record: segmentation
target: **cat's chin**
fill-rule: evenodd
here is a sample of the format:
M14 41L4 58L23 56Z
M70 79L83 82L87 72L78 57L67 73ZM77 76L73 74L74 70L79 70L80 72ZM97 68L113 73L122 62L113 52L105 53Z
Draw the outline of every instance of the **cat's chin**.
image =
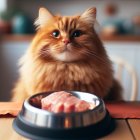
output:
M54 58L59 61L68 62L78 61L80 58L76 55L72 54L72 52L65 51L67 52L58 53L60 54L55 54Z

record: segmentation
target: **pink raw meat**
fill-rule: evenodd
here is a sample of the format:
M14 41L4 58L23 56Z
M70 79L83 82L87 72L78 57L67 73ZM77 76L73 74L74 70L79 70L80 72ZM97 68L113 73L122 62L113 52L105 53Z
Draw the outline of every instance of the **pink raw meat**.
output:
M42 109L46 110L51 111L54 106L54 104L56 104L58 102L60 97L62 97L60 100L64 99L65 97L65 94L64 93L66 92L62 91L60 92L55 92L52 94L50 94L50 95L46 97L41 100L42 108ZM70 93L68 94L66 94L66 97L70 95Z
M91 109L92 109L96 106L95 105L94 103L90 103L83 100L80 100L80 99L76 97L71 94L64 91L59 91L61 92L55 92L49 95L41 100L42 109L56 113L65 112L65 113L76 112L80 112L85 111Z
M64 103L64 112L71 113L69 112L74 112L75 110L75 106L77 102L78 104L79 99L77 97L73 96L72 96L68 98L67 98Z
M76 104L75 108L75 112L81 112L89 109L90 108L90 104L85 101L81 100L78 100L80 101Z

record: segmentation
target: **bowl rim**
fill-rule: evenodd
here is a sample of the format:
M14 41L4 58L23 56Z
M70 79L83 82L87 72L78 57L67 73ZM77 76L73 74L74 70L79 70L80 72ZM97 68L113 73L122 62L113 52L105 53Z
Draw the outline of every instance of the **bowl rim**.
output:
M24 104L24 107L29 109L30 110L31 110L35 113L41 113L45 115L60 116L68 116L66 115L70 116L73 115L71 116L76 115L80 115L84 113L88 113L92 111L96 111L101 107L99 106L103 106L105 109L105 106L103 100L94 94L88 93L89 92L74 91L67 91L65 92L69 92L73 94L73 92L78 92L84 94L82 93L87 94L91 94L89 95L96 97L99 102L99 104L92 109L86 110L87 111L75 112L66 113L64 112L56 113L46 110L44 110L40 108L34 106L30 103L30 99L34 98L35 97L43 94L47 94L48 95L54 92L57 92L55 91L49 91L47 92L43 92L35 94L31 96L25 100L23 106Z

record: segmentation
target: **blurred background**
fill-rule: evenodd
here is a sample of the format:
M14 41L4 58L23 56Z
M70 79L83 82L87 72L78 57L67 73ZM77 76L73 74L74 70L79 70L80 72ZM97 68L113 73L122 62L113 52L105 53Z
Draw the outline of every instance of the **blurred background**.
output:
M35 33L35 28L33 24L38 15L38 9L41 7L45 7L49 9L53 13L64 15L75 15L79 14L83 12L88 8L95 6L97 9L97 20L100 24L100 28L98 27L99 36L103 42L106 49L111 59L115 57L118 61L124 60L128 64L127 66L132 76L127 76L127 70L125 70L119 75L123 78L124 94L125 99L129 100L132 92L136 95L138 92L137 100L140 100L140 84L138 83L140 76L140 67L139 63L140 59L140 0L119 0L115 1L111 0L70 0L72 1L64 0L28 0L21 1L17 0L1 0L0 7L0 101L8 101L10 97L10 93L13 86L18 76L18 60L24 53L29 46L32 39ZM114 66L115 72L118 67ZM122 66L125 63L121 63Z

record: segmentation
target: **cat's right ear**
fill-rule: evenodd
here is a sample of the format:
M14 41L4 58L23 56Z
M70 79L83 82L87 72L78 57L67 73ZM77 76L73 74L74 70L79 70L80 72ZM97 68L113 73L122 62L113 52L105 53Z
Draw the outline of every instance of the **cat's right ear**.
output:
M96 21L96 12L97 12L95 7L94 7L87 9L80 17L80 19L92 25L94 25Z
M39 15L37 19L34 24L36 24L34 25L38 27L37 28L43 27L47 22L48 21L52 19L53 19L54 15L53 17L53 13L52 15L47 9L42 7L42 8L39 9Z

